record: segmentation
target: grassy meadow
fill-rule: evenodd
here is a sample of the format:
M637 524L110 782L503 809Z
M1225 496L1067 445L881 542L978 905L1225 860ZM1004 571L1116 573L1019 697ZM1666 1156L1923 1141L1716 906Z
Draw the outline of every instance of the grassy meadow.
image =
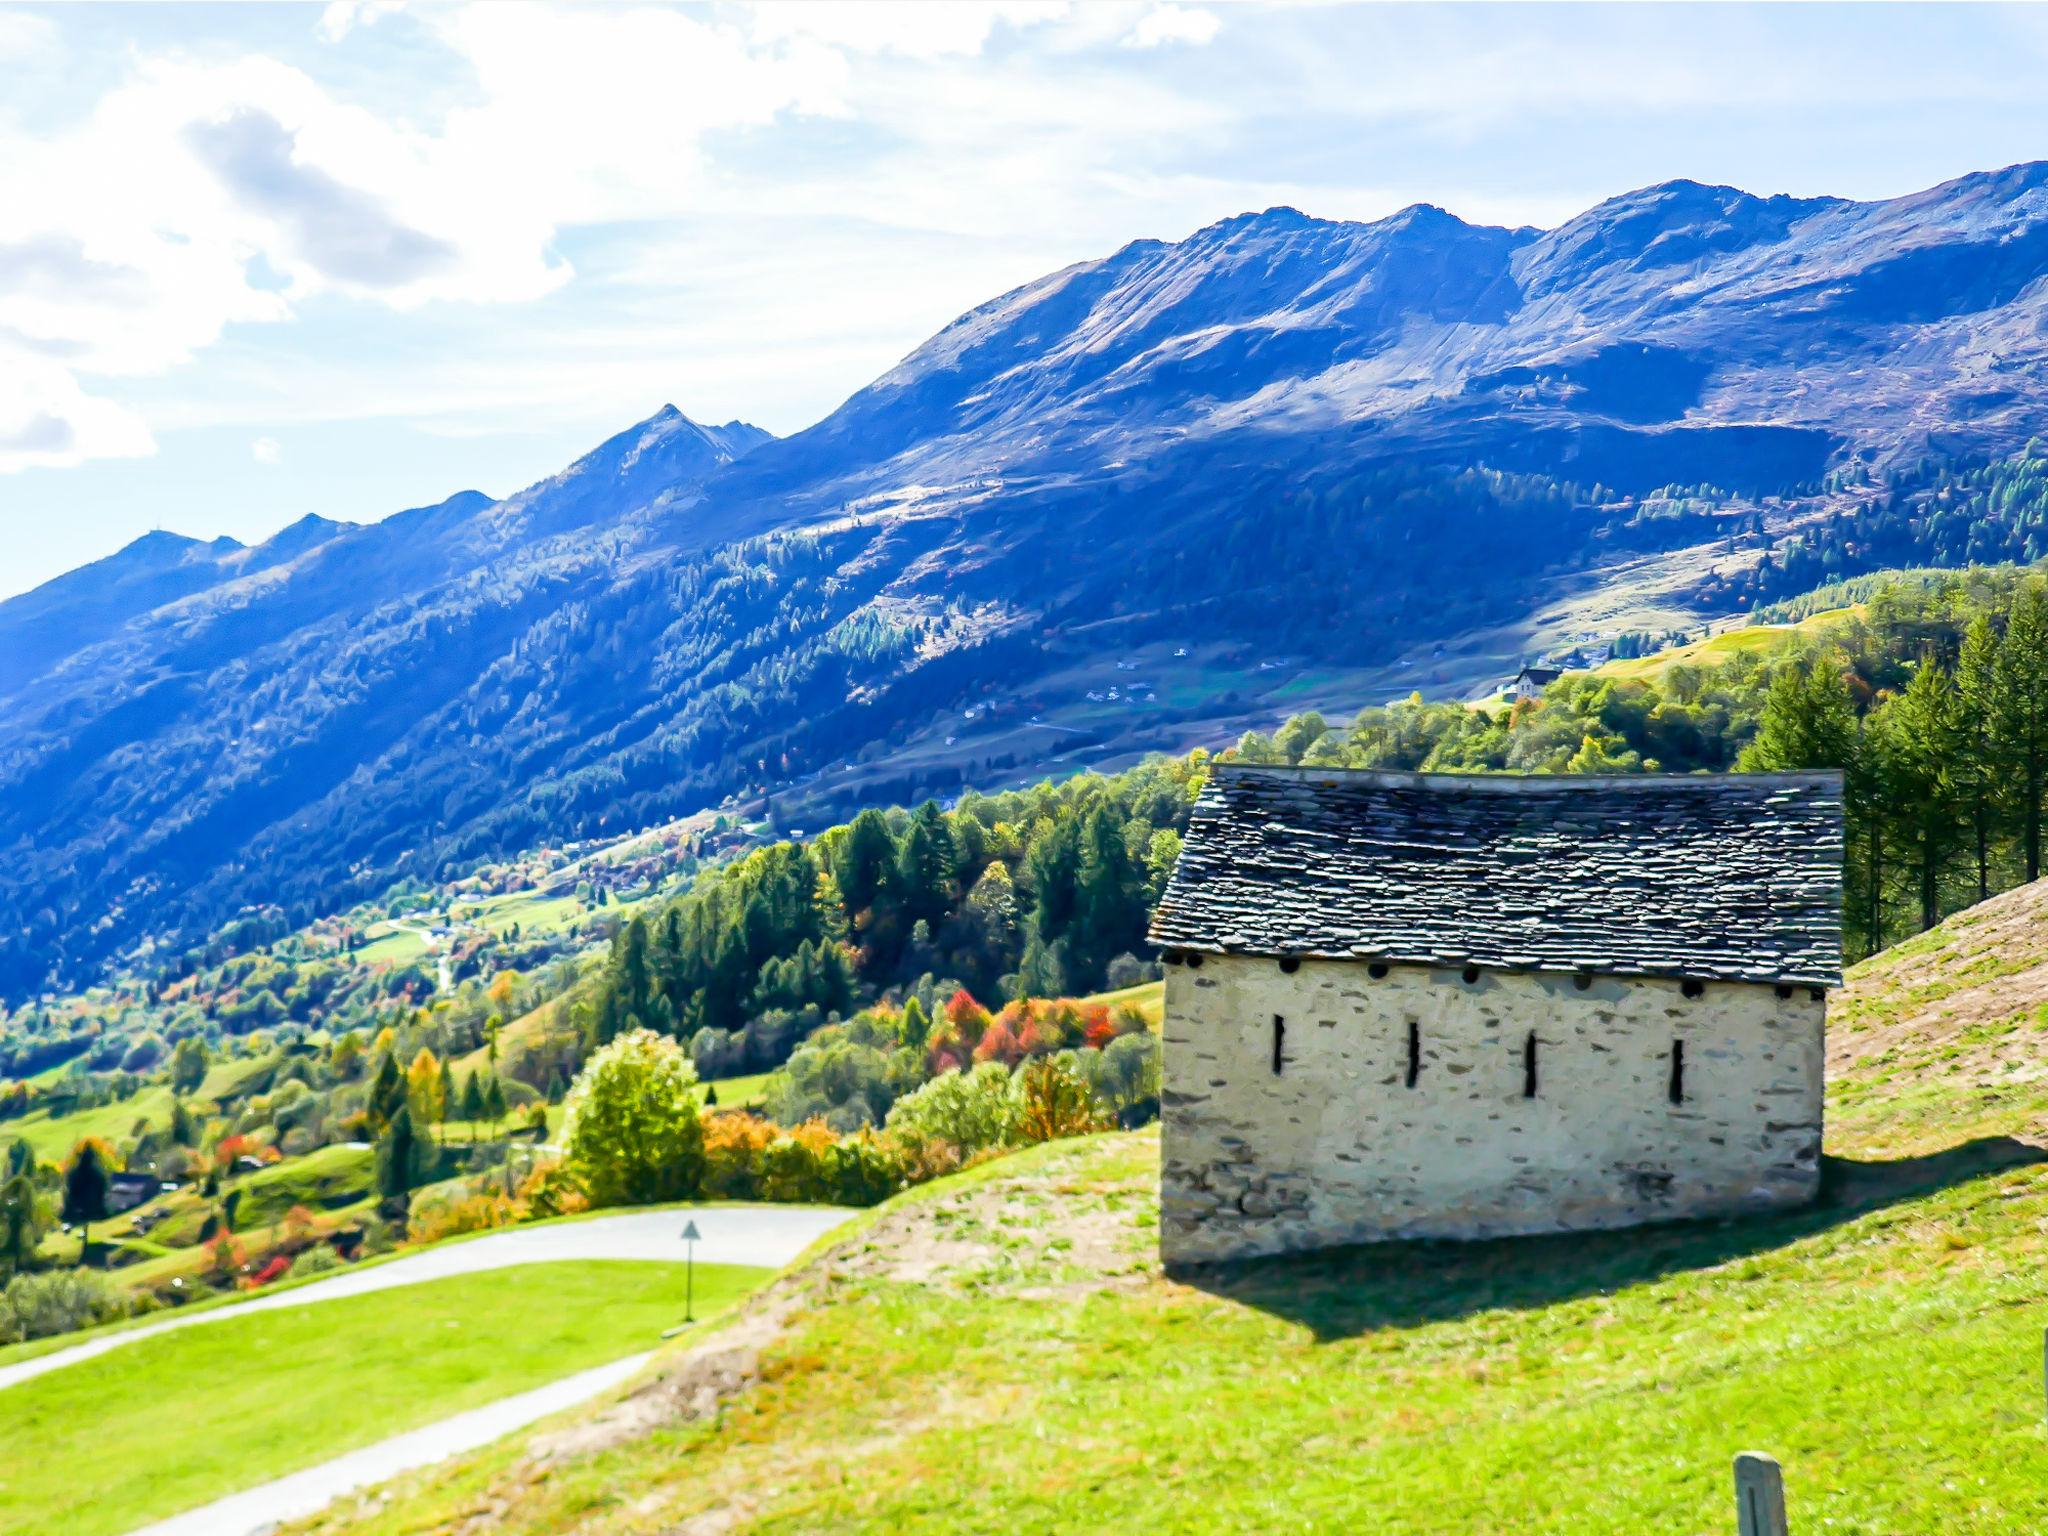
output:
M1998 1536L2048 1527L2048 1432L2043 1423L2041 1337L2048 1320L2048 1162L2033 1141L2048 1123L2041 1059L2048 999L2048 895L2017 890L1857 969L1834 1014L1827 1189L1815 1208L1770 1217L1481 1244L1386 1244L1166 1278L1155 1263L1157 1133L1113 1134L1039 1147L904 1194L825 1241L783 1287L798 1308L748 1325L767 1332L756 1381L708 1417L652 1392L666 1408L541 1462L523 1436L396 1486L389 1502L350 1501L294 1531L376 1536L448 1530L489 1509L491 1536L636 1536L679 1531L967 1533L1238 1530L1462 1536L1501 1531L1579 1536L1733 1531L1730 1461L1739 1449L1766 1448L1784 1462L1794 1531L1853 1536Z
M109 1536L443 1418L650 1347L682 1314L684 1274L680 1265L595 1261L550 1263L433 1281L372 1295L224 1319L141 1341L0 1391L0 1528L14 1536ZM700 1264L695 1289L699 1317L725 1309L765 1278L766 1270Z

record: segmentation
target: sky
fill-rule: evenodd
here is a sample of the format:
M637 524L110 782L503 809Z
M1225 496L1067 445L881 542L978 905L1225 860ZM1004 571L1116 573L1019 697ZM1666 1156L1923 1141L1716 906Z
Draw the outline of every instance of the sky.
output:
M255 542L307 513L365 522L469 488L508 495L662 406L788 433L816 421L964 310L1058 267L1278 203L1330 218L1372 219L1426 201L1474 221L1549 226L1613 194L1678 176L1772 192L1880 198L2048 153L2048 9L1962 6L1367 6L1021 0L684 6L338 3L0 6L0 597L23 590L158 528Z

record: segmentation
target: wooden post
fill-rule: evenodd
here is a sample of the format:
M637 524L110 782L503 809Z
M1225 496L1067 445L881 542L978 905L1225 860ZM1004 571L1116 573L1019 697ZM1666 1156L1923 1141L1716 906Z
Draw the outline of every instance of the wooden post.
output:
M1776 1459L1763 1452L1743 1452L1736 1456L1734 1464L1735 1485L1738 1508L1739 1536L1789 1536L1781 1470Z

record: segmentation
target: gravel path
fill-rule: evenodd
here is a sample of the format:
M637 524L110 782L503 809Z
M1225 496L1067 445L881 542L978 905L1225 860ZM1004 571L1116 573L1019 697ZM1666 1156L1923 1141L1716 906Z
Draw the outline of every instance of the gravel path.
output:
M173 1330L229 1320L249 1312L302 1306L451 1276L537 1262L601 1259L681 1261L685 1254L679 1235L686 1220L695 1220L701 1232L695 1255L702 1262L779 1268L853 1213L839 1208L799 1206L718 1206L631 1212L557 1224L512 1229L440 1247L239 1304L168 1317L159 1322L111 1334L0 1369L0 1389Z

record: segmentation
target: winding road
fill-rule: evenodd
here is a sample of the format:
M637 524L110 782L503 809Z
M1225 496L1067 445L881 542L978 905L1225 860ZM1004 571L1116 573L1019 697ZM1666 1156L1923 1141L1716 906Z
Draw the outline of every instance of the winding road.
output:
M498 1232L334 1276L283 1293L180 1316L103 1337L0 1369L0 1389L169 1331L230 1320L251 1312L310 1305L458 1275L533 1263L597 1259L683 1261L682 1225L693 1220L700 1231L695 1257L702 1262L780 1268L854 1213L835 1207L718 1205L631 1212ZM313 1514L339 1496L477 1447L621 1384L651 1358L641 1352L376 1443L141 1528L130 1536L258 1536L276 1523Z
M447 1277L536 1262L607 1259L683 1261L682 1223L695 1218L702 1234L695 1256L701 1262L779 1268L854 1213L837 1207L732 1205L640 1211L512 1229L457 1242L242 1303L167 1318L144 1326L114 1333L0 1369L0 1390L43 1374L170 1331L230 1320L248 1313L307 1305Z

